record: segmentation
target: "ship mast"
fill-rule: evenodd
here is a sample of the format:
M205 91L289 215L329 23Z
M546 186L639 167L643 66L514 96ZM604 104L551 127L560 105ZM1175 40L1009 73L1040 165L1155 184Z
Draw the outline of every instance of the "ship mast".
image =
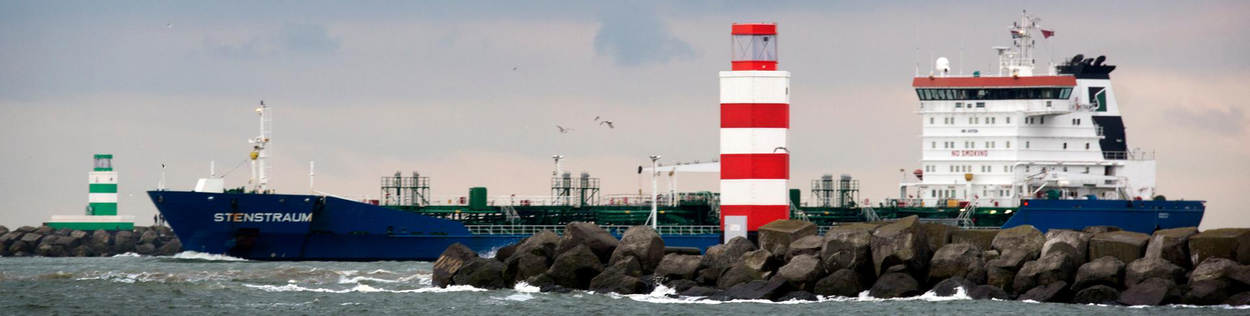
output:
M258 113L259 119L259 136L247 140L252 146L252 150L249 157L251 164L251 178L249 182L253 187L253 191L257 193L267 193L271 190L268 186L268 168L267 161L268 155L266 151L271 135L271 124L272 120L269 109L261 99L259 107L254 110Z
M1014 22L1010 30L1014 45L1010 48L1000 47L994 47L997 51L999 59L999 76L1032 76L1035 63L1033 55L1033 49L1035 45L1035 41L1032 37L1032 30L1040 29L1040 19L1031 15L1024 11L1019 21Z

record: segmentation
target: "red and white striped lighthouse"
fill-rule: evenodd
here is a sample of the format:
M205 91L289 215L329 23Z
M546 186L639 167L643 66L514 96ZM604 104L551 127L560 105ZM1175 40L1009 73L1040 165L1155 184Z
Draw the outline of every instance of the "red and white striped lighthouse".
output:
M787 144L789 121L789 72L777 70L777 38L776 25L771 23L750 23L732 25L732 70L720 72L721 125L720 144L721 185L720 192L721 223L728 239L733 234L744 234L772 221L789 218L788 181L789 177L789 151Z

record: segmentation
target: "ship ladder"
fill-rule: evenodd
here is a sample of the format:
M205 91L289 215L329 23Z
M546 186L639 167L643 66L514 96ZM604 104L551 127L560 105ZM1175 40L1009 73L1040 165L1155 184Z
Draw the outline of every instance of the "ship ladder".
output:
M958 226L962 228L970 228L974 226L972 219L972 215L976 212L976 200L969 202L967 206L957 215L956 220Z
M518 224L520 220L519 215L514 207L510 204L506 204L501 207L507 220L512 224Z
M807 222L810 222L809 218L806 213L801 211L793 202L789 203L791 215L791 219L792 218Z

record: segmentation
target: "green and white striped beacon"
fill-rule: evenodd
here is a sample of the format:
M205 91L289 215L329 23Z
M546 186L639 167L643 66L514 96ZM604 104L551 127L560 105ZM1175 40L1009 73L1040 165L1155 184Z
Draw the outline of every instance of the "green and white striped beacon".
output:
M93 158L93 169L89 175L89 189L88 206L86 215L117 215L118 187L118 173L113 169L112 162L113 154L95 154Z

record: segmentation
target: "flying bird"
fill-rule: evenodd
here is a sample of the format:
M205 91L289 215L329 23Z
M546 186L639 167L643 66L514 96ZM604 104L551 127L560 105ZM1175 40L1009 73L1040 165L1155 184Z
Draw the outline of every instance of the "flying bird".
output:
M782 150L786 152L787 153L789 153L789 151L786 147L782 146L777 146L779 147L774 148L774 152L775 154L778 150Z
M165 27L168 29L172 29L173 26L172 23L167 23L167 25Z
M570 128L567 128L560 125L556 125L556 126L561 134L566 134L574 129Z
M596 121L596 122L600 120L600 116L595 116L594 121Z
M513 67L512 70L515 71L519 68L517 67Z
M614 125L612 121L604 120L599 122L601 126L606 124L610 129L614 129Z

